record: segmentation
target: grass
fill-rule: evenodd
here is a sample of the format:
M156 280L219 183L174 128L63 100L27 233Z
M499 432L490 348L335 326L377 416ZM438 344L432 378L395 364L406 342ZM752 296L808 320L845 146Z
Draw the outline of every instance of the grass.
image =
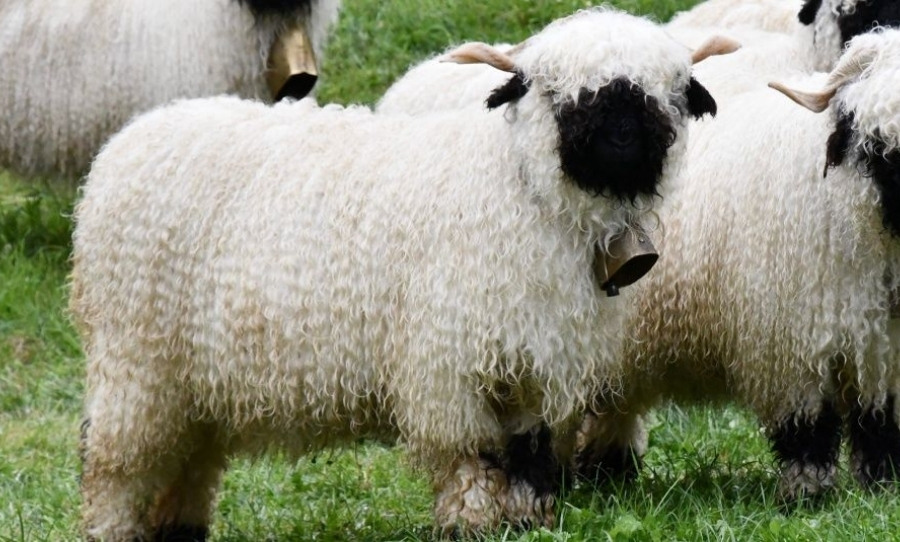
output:
M73 189L0 175L0 542L78 541L78 442L84 363L75 334L65 316ZM568 491L559 505L557 528L522 532L499 530L486 541L828 540L900 540L900 513L894 490L873 494L855 487L846 471L840 474L839 489L819 504L784 512L775 503L776 476L767 444L751 415L736 407L659 408L650 423L650 445L645 469L636 484L601 488L577 487ZM274 454L254 462L237 458L227 474L213 526L213 540L221 542L317 540L423 540L431 537L431 490L422 476L406 467L403 449L361 444L293 462ZM408 64L463 40L518 41L550 20L587 4L576 0L519 1L431 0L350 0L322 68L325 76L318 95L321 101L372 103ZM662 20L696 0L623 0L618 6Z

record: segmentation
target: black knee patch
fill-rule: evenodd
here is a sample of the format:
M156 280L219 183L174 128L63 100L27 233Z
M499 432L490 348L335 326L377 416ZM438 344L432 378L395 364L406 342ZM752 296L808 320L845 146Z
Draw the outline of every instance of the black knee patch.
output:
M612 446L600 452L589 450L583 450L575 457L575 466L578 476L592 483L601 484L611 482L628 482L636 480L642 465L642 458L635 452L631 446Z
M854 463L854 474L861 485L867 486L880 482L900 480L900 430L894 418L894 398L889 396L883 408L876 410L871 404L865 408L857 406L851 410L848 422L848 431L851 448L851 456Z
M541 425L537 430L512 437L506 447L505 469L511 482L521 480L526 482L533 487L538 496L547 496L559 493L562 474L559 463L552 449L552 434L548 427Z
M806 418L799 416L791 416L771 434L772 449L781 464L796 463L812 466L821 471L825 472L837 462L841 439L841 419L832 403L826 401L815 418Z
M153 539L156 542L206 542L208 535L208 528L200 526L176 525L166 525L157 530Z

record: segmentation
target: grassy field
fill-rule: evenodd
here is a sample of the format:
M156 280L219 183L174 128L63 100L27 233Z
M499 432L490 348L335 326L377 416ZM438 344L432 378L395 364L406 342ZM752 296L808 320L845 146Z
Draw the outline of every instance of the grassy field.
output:
M64 315L74 189L16 179L0 173L0 541L77 541L79 505L77 443L84 363L76 336ZM818 504L782 511L775 502L776 475L767 445L751 415L738 408L668 407L653 413L646 468L637 483L624 487L574 487L563 496L556 529L527 532L500 531L486 540L549 541L606 540L900 540L900 512L893 489L878 495L859 490L843 471L838 490ZM423 477L405 466L403 449L361 444L355 447L308 457L295 464L275 456L252 462L237 459L226 477L212 533L215 541L310 540L418 540L431 538L431 492ZM547 22L589 3L575 0L520 1L474 0L349 0L323 67L324 79L319 92L320 101L372 103L409 64L461 40L518 41ZM696 0L618 1L617 6L663 20Z

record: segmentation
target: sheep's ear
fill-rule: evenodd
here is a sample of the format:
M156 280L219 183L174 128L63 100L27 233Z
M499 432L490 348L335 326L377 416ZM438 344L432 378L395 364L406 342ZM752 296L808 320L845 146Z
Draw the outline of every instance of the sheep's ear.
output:
M504 104L518 100L528 92L529 86L523 75L518 72L503 85L493 90L485 103L488 109L494 109Z
M692 64L696 64L711 56L729 54L739 49L742 45L735 40L724 36L717 35L711 37L701 44L691 55Z
M507 54L487 44L478 42L470 42L462 45L447 54L441 61L446 62L453 62L461 64L469 64L482 63L487 64L497 69L512 73L516 73L516 68L514 60Z
M696 119L700 119L703 115L708 114L714 117L717 112L717 104L706 88L701 85L694 77L691 77L686 91L686 95L688 103L688 112Z
M811 25L815 20L816 14L821 6L822 0L806 0L803 5L798 15L799 22L805 25Z

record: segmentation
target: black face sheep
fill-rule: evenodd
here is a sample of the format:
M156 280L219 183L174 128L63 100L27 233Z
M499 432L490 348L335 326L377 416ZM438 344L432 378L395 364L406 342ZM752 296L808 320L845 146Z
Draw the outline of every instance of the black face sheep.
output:
M95 161L76 210L70 309L79 329L87 359L82 489L84 530L89 538L120 542L180 532L205 537L221 474L232 453L260 453L276 445L298 454L368 436L402 440L415 463L431 474L435 490L435 522L441 531L490 529L505 520L515 525L550 525L559 476L546 429L558 433L577 424L587 401L596 394L621 346L622 321L633 307L627 295L607 299L591 270L595 255L632 220L654 211L654 201L680 166L688 117L712 111L716 104L691 77L691 54L649 21L613 11L594 8L553 23L509 55L482 44L465 44L450 55L457 62L485 62L507 73L507 81L488 100L505 114L455 111L415 117L374 114L366 108L316 107L310 100L270 106L228 98L185 101L141 116L109 141Z
M896 478L900 460L900 430L897 425L900 387L900 325L895 315L900 274L900 103L895 96L900 80L900 30L867 34L853 39L820 93L803 93L777 86L817 112L829 107L830 115L817 115L799 108L769 88L732 98L714 122L693 125L685 170L659 211L664 233L659 264L637 288L639 310L625 328L635 331L625 345L621 395L612 398L584 430L580 463L588 472L615 468L644 445L638 417L664 398L683 400L734 398L753 409L765 427L781 469L780 494L786 500L820 493L833 485L843 426L850 441L853 473L862 485Z
M722 99L746 91L764 87L766 82L799 72L810 73L816 70L827 71L831 69L849 40L878 26L891 27L900 25L900 4L895 0L807 0L795 8L796 19L792 26L781 31L770 31L773 26L766 23L764 14L770 14L771 0L748 0L735 5L732 0L711 0L698 6L669 23L666 28L673 36L689 45L700 43L711 35L724 35L741 42L744 47L734 55L709 60L696 74L717 98ZM734 10L752 18L741 26L731 15ZM777 11L783 15L794 6L794 2L788 2ZM713 15L717 11L722 14L718 21ZM753 13L759 14L754 21Z
M327 32L337 16L339 0L169 0L146 2L137 0L95 1L11 0L0 4L0 166L24 176L36 175L77 179L85 173L100 145L135 115L175 99L229 94L267 100L284 96L301 97L316 79L314 57L320 57Z

